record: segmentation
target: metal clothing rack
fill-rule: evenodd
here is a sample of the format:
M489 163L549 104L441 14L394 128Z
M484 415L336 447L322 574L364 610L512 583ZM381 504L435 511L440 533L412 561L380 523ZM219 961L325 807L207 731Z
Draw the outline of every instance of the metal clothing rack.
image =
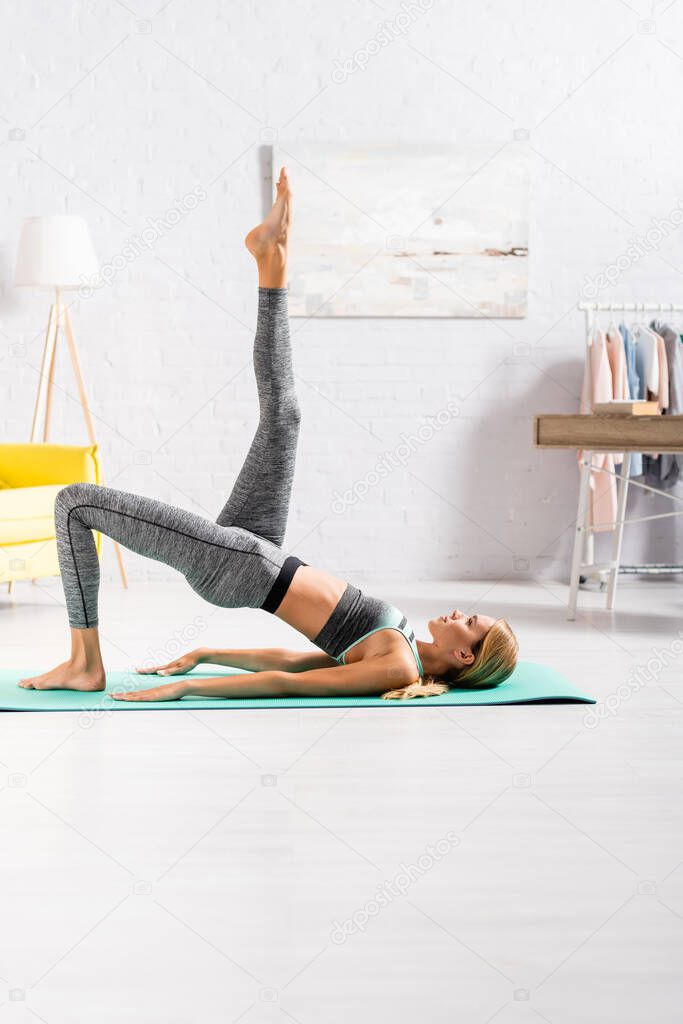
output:
M683 304L645 302L615 303L580 302L577 307L585 314L585 331L586 349L590 345L596 313L603 312L626 313L683 313ZM683 573L683 564L649 563L650 564L619 565L617 572L621 574L665 575ZM590 576L599 577L602 590L606 586L607 572L596 565L594 573L585 573L581 578L582 583ZM586 538L585 563L594 563L593 548L593 532L588 532ZM653 493L663 493L670 498L675 497L640 483L640 487ZM662 517L661 516L639 517L639 522ZM586 364L590 371L591 363L588 359Z
M683 312L683 304L641 302L635 303L599 303L583 302L578 304L578 309L585 313L586 327L586 339L588 340L589 334L592 324L591 314L599 312L630 312L634 313L645 312L657 312L661 313L672 312Z

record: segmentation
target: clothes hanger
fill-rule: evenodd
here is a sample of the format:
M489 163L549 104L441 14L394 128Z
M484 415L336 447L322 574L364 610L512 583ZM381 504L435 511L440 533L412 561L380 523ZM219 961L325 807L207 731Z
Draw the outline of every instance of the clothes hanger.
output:
M648 310L646 309L646 305L643 301L641 304L641 314L639 318L639 329L641 337L651 339L649 340L654 340L652 331L647 322L648 317L647 316Z
M660 303L659 310L659 314L662 328L667 328L675 333L679 333L675 325L675 312L674 303L667 304L670 315L666 321L661 320L663 312L666 312L665 306Z
M656 320L653 316L651 329L656 333L660 333L657 329L663 326L662 318L663 304L659 302L657 310L657 316Z
M674 333L679 336L680 339L683 343L683 327L681 324L681 311L676 309L674 303L670 303L670 312L671 314L669 326Z

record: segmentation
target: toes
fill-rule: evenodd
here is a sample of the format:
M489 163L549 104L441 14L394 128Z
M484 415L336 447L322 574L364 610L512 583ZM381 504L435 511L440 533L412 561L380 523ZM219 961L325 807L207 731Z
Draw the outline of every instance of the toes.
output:
M45 674L40 676L32 677L25 677L19 681L19 685L23 688L27 688L38 689L45 680Z

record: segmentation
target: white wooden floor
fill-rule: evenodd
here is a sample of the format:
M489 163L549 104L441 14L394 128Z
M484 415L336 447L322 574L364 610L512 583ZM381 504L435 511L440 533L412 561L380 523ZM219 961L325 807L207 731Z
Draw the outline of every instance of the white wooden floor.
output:
M455 605L507 616L519 632L525 658L548 662L598 697L605 705L374 711L116 713L95 719L68 714L0 714L0 1024L74 1024L215 1022L337 1024L344 1022L550 1024L672 1024L681 1020L683 943L683 655L683 588L671 582L621 582L617 614L598 610L598 594L583 595L580 619L565 622L561 584L425 584L366 588L403 606L420 634L426 617ZM222 612L205 605L181 584L136 584L125 594L112 582L102 591L101 612L108 665L121 668L196 645L298 644L288 628L261 613ZM65 617L58 580L39 588L19 584L13 600L0 596L1 664L42 669L65 653Z

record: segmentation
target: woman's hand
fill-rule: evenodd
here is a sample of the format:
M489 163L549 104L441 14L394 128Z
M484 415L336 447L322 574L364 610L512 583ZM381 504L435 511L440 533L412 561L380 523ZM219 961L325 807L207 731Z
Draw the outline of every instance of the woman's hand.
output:
M166 684L149 689L137 691L132 691L113 693L109 695L115 700L124 701L136 701L140 702L153 701L165 701L178 700L187 695L189 691L189 684L185 681L179 681Z
M191 671L199 664L206 660L206 654L205 650L200 648L187 653L172 661L166 664L158 666L145 668L143 667L135 669L138 674L154 674L162 676L183 674Z

